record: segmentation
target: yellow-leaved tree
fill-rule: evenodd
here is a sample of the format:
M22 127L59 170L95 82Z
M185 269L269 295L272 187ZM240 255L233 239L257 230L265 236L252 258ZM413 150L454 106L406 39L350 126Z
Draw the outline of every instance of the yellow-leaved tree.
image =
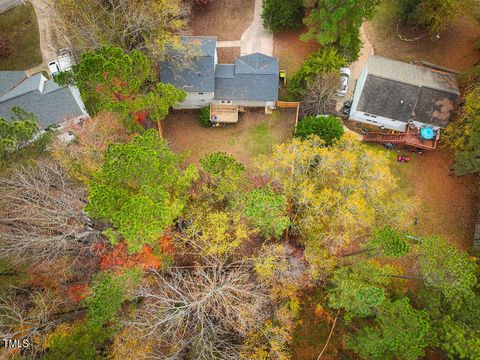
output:
M390 224L400 226L406 223L412 203L398 190L398 181L392 173L389 166L390 160L384 152L361 143L351 135L347 134L331 147L325 146L322 140L314 136L304 140L294 139L289 143L278 145L270 156L260 158L258 166L268 178L282 188L287 198L291 223L291 232L299 237L305 246L305 258L310 264L312 275L317 278L335 265L335 256L339 254L355 240L362 241L371 230L380 225Z

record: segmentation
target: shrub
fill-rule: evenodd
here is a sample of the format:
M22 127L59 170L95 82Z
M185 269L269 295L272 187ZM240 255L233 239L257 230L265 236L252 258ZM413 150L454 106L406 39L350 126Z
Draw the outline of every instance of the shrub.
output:
M199 112L199 118L201 125L205 127L209 127L211 126L210 115L210 107L208 106L204 106L206 107L201 108Z
M305 10L303 6L303 0L263 0L263 11L262 13L263 23L265 27L273 32L277 32L292 29L298 29L302 26L302 22Z
M340 120L333 116L305 116L299 123L295 132L295 136L303 139L307 137L312 134L317 135L326 142L327 147L328 146L332 145L335 140L340 139L344 132L342 124Z
M323 48L317 52L312 54L305 60L300 69L293 77L289 84L289 91L298 96L302 95L306 86L316 78L320 73L334 72L338 72L341 67L346 65L346 59L341 55L338 52L335 48L327 47L328 48Z

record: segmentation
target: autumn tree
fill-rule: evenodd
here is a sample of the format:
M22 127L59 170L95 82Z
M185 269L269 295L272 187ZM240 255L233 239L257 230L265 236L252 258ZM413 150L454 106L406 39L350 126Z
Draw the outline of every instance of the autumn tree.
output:
M452 147L455 152L455 161L453 167L456 175L464 175L470 173L478 173L480 169L480 86L477 82L479 80L474 77L466 87L465 101L460 111L459 118L448 126L445 134L445 138L448 144Z
M145 338L154 340L154 350L156 355L166 359L188 357L205 360L217 359L221 360L238 359L242 337L255 328L259 327L265 318L268 301L264 288L256 282L249 269L238 266L228 266L219 264L219 266L198 267L195 271L176 269L154 274L136 294L144 300L130 326L140 330Z
M292 232L300 235L305 245L305 255L315 275L319 276L322 268L328 268L333 265L331 256L337 254L355 238L360 238L382 223L402 224L411 206L397 190L397 180L392 174L389 168L389 160L384 153L368 148L352 137L346 135L332 147L325 147L319 137L311 137L304 141L295 139L288 143L276 146L272 154L261 158L258 165L269 179L282 188L291 209L290 219Z
M392 302L388 301L379 307L374 326L367 326L354 334L347 342L347 347L351 348L363 358L367 359L378 360L398 359L401 360L415 360L423 356L426 347L431 344L430 330L431 324L428 314L423 310L417 310L412 306L407 298L403 298Z
M380 0L317 0L316 5L310 12L304 21L308 28L307 33L303 34L301 38L305 40L315 39L321 46L334 46L338 48L342 54L352 61L357 59L361 47L361 43L359 31L360 27L364 21L369 20L374 16L376 7Z
M110 326L110 322L115 323L115 317L124 302L132 298L133 292L133 288L140 280L138 271L134 270L130 270L119 274L104 272L98 274L93 281L91 289L91 294L84 300L82 304L86 309L85 319L74 324L62 324L53 332L49 336L47 340L47 347L48 351L45 359L56 360L68 358L95 359L99 356L101 348L106 341L112 338L116 330Z
M0 158L4 157L10 152L15 151L24 146L33 139L33 137L38 130L38 117L34 114L15 106L11 110L13 115L10 121L0 117Z
M103 155L110 144L127 142L131 137L128 133L122 121L113 112L101 112L92 118L85 119L80 122L69 122L65 128L64 131L74 135L74 141L67 143L59 139L55 140L52 147L52 154L69 172L73 177L85 183L95 172L99 171L103 162Z
M139 252L144 244L150 244L156 241L181 213L185 205L187 192L193 179L197 176L195 168L189 165L184 172L179 168L183 161L183 156L174 154L168 147L166 141L159 137L156 131L152 129L134 137L128 144L113 144L109 146L104 155L104 162L101 169L89 183L88 192L89 201L86 207L87 213L94 218L109 222L112 226L104 232L111 242L116 245L121 239L125 241L131 252Z
M77 54L97 49L107 45L113 45L128 51L137 50L147 53L149 58L159 62L165 59L168 46L181 47L179 33L185 28L185 17L187 13L183 2L178 0L150 0L139 2L135 0L55 0L53 4L55 12L61 20L74 49Z
M254 230L248 223L239 206L246 182L244 166L227 153L218 152L207 155L200 160L201 167L200 178L193 186L192 195L184 215L184 227L180 237L182 242L195 250L207 255L224 256L232 255L247 240L254 234Z
M186 95L184 91L180 90L169 84L165 84L155 81L150 60L141 52L134 50L128 53L120 48L108 45L82 55L81 60L78 64L74 65L72 71L63 72L56 76L57 83L70 84L76 83L87 106L94 114L100 110L112 111L122 118L130 131L136 128L136 124L143 123L147 120L160 121L164 119L172 106L182 101Z
M83 253L94 243L98 240L99 233L83 210L85 205L85 192L83 188L70 179L65 170L57 163L47 160L43 160L34 165L20 168L0 178L0 223L2 230L0 237L0 244L2 255L19 260L27 258L35 264L68 255L75 259Z

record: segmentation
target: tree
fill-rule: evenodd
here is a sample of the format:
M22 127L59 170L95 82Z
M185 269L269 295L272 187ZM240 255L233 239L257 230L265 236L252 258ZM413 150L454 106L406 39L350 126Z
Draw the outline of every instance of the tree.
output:
M363 328L347 340L347 347L352 349L364 359L381 360L396 359L403 360L415 360L424 355L424 349L432 342L429 336L430 326L430 320L428 314L423 310L417 310L411 306L408 298L404 298L391 302L387 301L379 308L374 326L368 326Z
M98 240L99 232L92 227L92 222L83 211L85 203L85 194L84 189L73 182L63 168L54 162L45 160L28 167L22 167L0 178L0 223L2 230L0 237L0 244L2 255L12 257L18 260L27 258L34 263L49 261L69 254L73 259L77 258Z
M85 119L80 122L69 122L65 128L65 131L75 135L75 140L69 143L64 142L59 139L55 140L52 147L52 151L53 157L63 165L73 177L83 182L87 182L97 171L99 171L103 162L103 154L110 144L127 142L131 137L119 117L110 112L101 112L92 118Z
M261 158L258 165L265 175L276 185L281 187L290 209L291 230L296 234L300 235L305 245L305 255L315 276L321 275L323 270L332 266L332 255L338 254L355 238L360 238L381 224L403 224L411 206L405 197L397 192L398 181L392 174L389 168L389 160L385 154L366 147L351 136L346 135L331 147L322 146L323 141L314 135L306 140L295 139L288 143L276 146L272 154Z
M375 250L379 251L383 255L389 257L400 257L406 255L410 250L410 246L407 241L405 234L396 230L388 225L384 227L376 230L373 234L368 243L367 248L371 247Z
M182 2L178 0L149 0L140 2L132 0L56 0L53 7L63 23L67 36L71 41L74 51L78 54L88 51L94 50L106 45L113 45L128 51L136 49L147 53L150 59L160 62L165 58L168 46L181 47L179 34L185 27L184 17L186 13Z
M11 109L13 115L10 121L0 117L0 158L10 152L15 151L24 146L30 141L31 141L38 130L38 118L35 114L27 112L19 107L16 106Z
M106 272L99 273L95 278L92 284L91 293L83 302L83 306L87 309L84 321L76 324L65 329L65 325L59 327L56 331L49 335L47 343L48 352L45 358L51 360L57 360L69 358L86 359L94 359L99 357L100 349L106 341L113 337L115 329L108 326L110 322L115 323L115 316L119 311L123 303L131 298L134 285L140 281L140 273L135 270L130 270L118 275L112 273Z
M473 85L467 85L466 90L465 101L458 120L451 123L446 130L445 138L447 142L455 151L455 162L453 168L456 175L462 175L470 173L480 173L480 85L476 85L474 77L471 81Z
M191 183L198 176L193 165L189 166L185 171L181 171L179 167L183 161L183 157L175 154L168 148L166 141L160 138L155 130L151 129L146 131L143 135L138 135L126 144L113 144L109 146L104 155L104 162L100 171L90 182L88 187L89 199L86 210L92 217L109 222L112 227L106 230L105 234L114 245L123 239L131 252L139 252L144 244L151 244L156 241L181 213L186 203L186 195Z
M305 60L300 69L292 78L289 84L289 91L300 97L303 97L307 86L315 80L318 76L322 77L325 74L334 73L339 75L339 69L346 64L345 58L337 52L339 51L332 47L324 47L317 52L312 54Z
M447 243L443 238L432 236L423 239L420 244L419 249L419 260L422 276L426 286L430 286L439 290L447 300L454 302L469 297L473 297L473 290L477 283L477 279L476 275L477 269L466 253L458 251L454 246Z
M336 104L337 92L341 85L341 80L338 71L329 72L318 74L314 79L314 80L308 83L303 93L302 100L302 112L306 115L316 115L330 113L334 113Z
M429 314L432 320L432 329L437 339L435 345L445 351L449 358L462 359L477 359L480 355L480 297L478 293L463 299L448 299L437 289L429 287L421 290L419 300Z
M284 195L274 193L268 186L264 188L258 188L252 191L246 196L245 213L247 217L255 226L259 228L262 234L267 237L273 237L278 239L289 225L290 221L286 212L286 200Z
M447 27L455 22L460 16L470 14L476 9L476 5L474 1L468 0L403 0L395 4L398 8L401 19L407 22L422 26L428 30L433 35L438 34L446 30Z
M257 283L248 268L237 266L220 265L208 267L200 266L193 272L176 269L155 274L138 290L137 295L144 300L130 326L140 330L145 338L154 340L154 354L164 359L172 359L189 357L201 360L213 359L226 360L239 358L241 339L265 320L268 299L262 285Z
M265 27L273 32L295 29L299 29L302 25L302 21L305 11L302 0L265 0L263 3L263 9L262 13L263 23Z
M300 37L304 40L316 39L320 45L325 46L333 45L337 47L349 60L353 61L357 59L361 46L361 42L359 34L359 29L363 22L370 19L374 16L376 7L380 0L317 0L317 5L304 20L308 28L307 32Z
M183 90L179 90L170 84L157 83L153 86L154 78L151 63L143 53L133 50L129 53L120 48L108 45L94 51L83 54L80 62L73 66L72 71L60 73L56 78L57 82L64 84L77 84L83 99L93 113L103 110L112 111L121 117L127 127L131 131L135 129L137 124L145 122L146 120L157 121L163 120L172 106L184 100L186 94Z
M388 298L385 288L391 281L386 275L388 274L388 268L379 268L372 263L364 262L360 262L350 266L342 266L335 270L331 281L333 285L328 289L329 301L329 306L334 309L341 309L345 311L345 319L349 321L356 317L366 317L374 315L376 311Z
M326 145L330 146L336 141L342 137L344 132L343 124L337 117L333 116L319 116L311 115L309 116L303 117L297 126L295 133L295 136L304 139L311 135L316 135L323 140L324 140Z

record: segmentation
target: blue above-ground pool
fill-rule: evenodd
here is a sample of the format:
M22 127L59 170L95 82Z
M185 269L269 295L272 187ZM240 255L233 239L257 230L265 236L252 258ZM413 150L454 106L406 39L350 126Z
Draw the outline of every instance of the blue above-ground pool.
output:
M434 138L435 136L435 132L432 128L428 127L425 127L420 130L421 137L427 140L430 140Z

